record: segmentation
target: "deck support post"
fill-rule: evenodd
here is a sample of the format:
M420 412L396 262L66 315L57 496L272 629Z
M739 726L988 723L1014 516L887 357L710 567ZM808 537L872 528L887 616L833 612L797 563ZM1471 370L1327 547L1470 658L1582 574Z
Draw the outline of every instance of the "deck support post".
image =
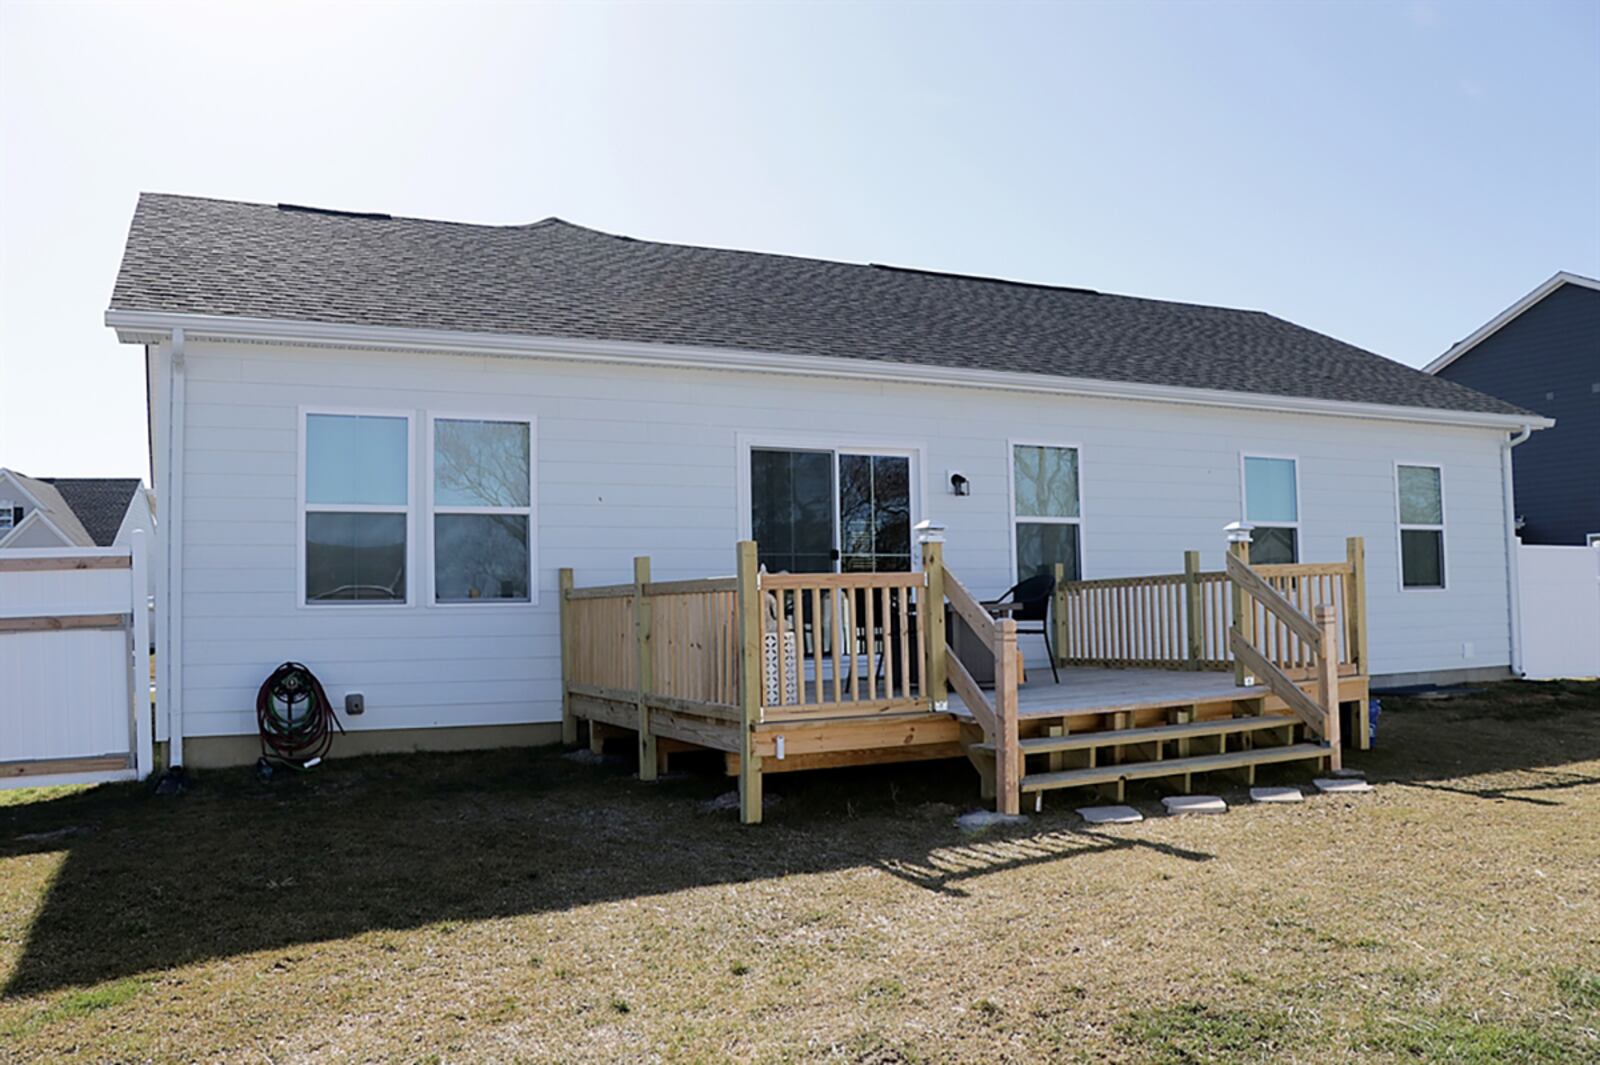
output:
M1065 650L1068 645L1068 635L1065 586L1066 576L1064 564L1058 562L1054 566L1055 590L1051 598L1049 623L1053 632L1052 648L1053 658L1052 666L1064 665L1066 656Z
M646 698L653 688L652 607L645 593L645 585L651 580L651 565L648 555L634 558L634 623L637 672L638 767L638 778L646 782L657 779L659 765L656 736L653 732Z
M1198 670L1203 656L1202 638L1203 628L1202 604L1199 579L1200 567L1200 552L1191 550L1184 553L1184 598L1187 669Z
M1347 621L1347 647L1358 676L1369 676L1368 635L1366 616L1366 593L1364 547L1364 538L1352 535L1346 542L1349 571L1346 577L1345 598L1345 609ZM1353 721L1358 734L1355 738L1357 749L1365 750L1370 748L1370 709L1368 700L1364 697L1359 703Z
M1245 594L1238 581L1230 581L1233 627L1247 643L1253 643L1253 601ZM1229 526L1229 552L1243 564L1248 565L1250 554L1250 532L1252 527L1245 523L1234 523ZM1242 660L1235 654L1233 669L1236 686L1243 687L1247 671Z
M948 710L946 645L947 641L945 607L945 576L942 533L930 522L918 527L922 542L922 565L928 582L924 600L919 604L918 624L926 652L927 676L923 678L923 696L929 700L929 708L937 713Z
M741 711L739 730L739 786L741 823L758 824L762 819L762 792L761 757L755 753L754 734L761 715L762 671L761 665L762 621L758 577L757 544L747 539L737 544L737 566L736 618L738 626L739 668L739 703Z
M1329 745L1330 770L1337 771L1342 768L1341 715L1339 696L1337 614L1330 604L1321 604L1314 608L1314 620L1320 632L1321 652L1317 658L1318 700L1326 714L1324 738Z
M571 706L570 685L572 681L574 644L571 628L571 610L567 596L574 584L574 570L568 566L558 570L559 627L560 653L562 677L562 743L566 746L575 746L578 741L578 723Z
M998 813L1014 815L1020 813L1020 789L1023 757L1019 743L1017 690L1018 676L1016 621L1009 617L996 621L994 693L996 728L996 803Z

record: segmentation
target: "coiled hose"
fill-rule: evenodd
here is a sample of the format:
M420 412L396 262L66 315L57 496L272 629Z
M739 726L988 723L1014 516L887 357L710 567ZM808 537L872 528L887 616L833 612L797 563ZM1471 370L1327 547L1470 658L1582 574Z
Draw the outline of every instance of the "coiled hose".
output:
M315 675L305 665L295 662L284 662L266 679L259 689L256 706L263 763L277 763L301 769L309 768L325 757L332 745L334 728L344 731L324 690Z

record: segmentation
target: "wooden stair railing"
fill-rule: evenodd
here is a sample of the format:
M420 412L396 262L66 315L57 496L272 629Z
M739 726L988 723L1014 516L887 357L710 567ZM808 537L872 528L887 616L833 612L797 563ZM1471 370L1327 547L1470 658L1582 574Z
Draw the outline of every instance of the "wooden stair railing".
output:
M1326 604L1314 607L1314 617L1308 617L1248 565L1248 543L1235 543L1226 558L1226 573L1232 585L1234 598L1234 621L1229 633L1229 645L1234 657L1236 674L1242 685L1247 674L1264 682L1329 748L1330 768L1336 771L1342 767L1340 730L1338 621L1334 608ZM1258 650L1251 636L1253 610L1245 609L1246 597L1260 604L1266 613L1281 622L1301 640L1313 659L1319 695L1314 701L1272 661Z
M929 689L936 710L944 697L946 685L955 690L984 734L985 746L994 750L996 810L1002 814L1019 814L1023 760L1018 731L1018 664L1015 619L995 619L943 564L941 534L923 535L923 570L928 577L929 603L927 630L932 664ZM987 697L948 643L943 614L945 601L991 651L995 661L993 702Z

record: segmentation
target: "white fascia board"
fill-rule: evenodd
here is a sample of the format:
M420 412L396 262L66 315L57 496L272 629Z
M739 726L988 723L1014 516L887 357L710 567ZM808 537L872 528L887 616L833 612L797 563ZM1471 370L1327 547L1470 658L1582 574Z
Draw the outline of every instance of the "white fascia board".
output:
M11 490L4 493L4 498L11 498L11 492L20 493L23 502L31 504L30 511L43 508L43 503L31 492L25 487L15 473L8 469L0 468L0 481L11 486Z
M1539 286L1423 368L1423 372L1434 374L1447 367L1530 308L1564 285L1569 284L1600 291L1600 281L1564 271L1558 273Z
M268 343L508 357L537 357L682 368L762 372L1053 394L1500 429L1545 428L1555 423L1545 418L1195 388L849 358L622 341L608 341L219 316L109 310L105 320L123 343L159 343L180 327L188 339Z

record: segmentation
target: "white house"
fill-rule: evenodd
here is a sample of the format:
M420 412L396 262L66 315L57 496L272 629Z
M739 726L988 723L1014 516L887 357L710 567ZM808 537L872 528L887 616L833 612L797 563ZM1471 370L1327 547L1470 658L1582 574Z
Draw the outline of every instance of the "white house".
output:
M134 531L152 531L155 525L148 492L138 478L34 478L0 467L0 548L96 547L127 546Z
M106 322L147 358L161 574L158 737L187 743L173 758L193 765L254 759L256 687L283 660L308 663L333 696L365 695L340 750L554 741L562 715L557 569L572 566L585 584L630 581L633 556L652 556L656 581L732 572L735 541L753 537L769 570L902 570L915 566L911 527L926 517L947 526L946 563L970 589L990 594L1055 563L1081 578L1171 572L1190 548L1220 566L1228 522L1254 523L1254 561L1343 559L1347 536L1365 538L1372 675L1379 679L1504 677L1515 665L1509 442L1549 420L1265 314L911 270L661 244L604 234L556 220L501 228L162 195L141 197Z

